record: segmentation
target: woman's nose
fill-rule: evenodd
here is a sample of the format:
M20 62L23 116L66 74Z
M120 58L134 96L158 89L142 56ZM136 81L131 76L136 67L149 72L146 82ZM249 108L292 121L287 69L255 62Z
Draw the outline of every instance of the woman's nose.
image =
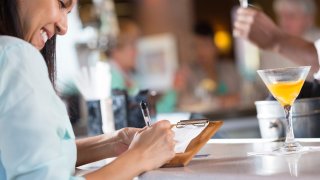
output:
M61 35L65 35L67 33L68 27L67 14L64 14L56 24L56 34Z

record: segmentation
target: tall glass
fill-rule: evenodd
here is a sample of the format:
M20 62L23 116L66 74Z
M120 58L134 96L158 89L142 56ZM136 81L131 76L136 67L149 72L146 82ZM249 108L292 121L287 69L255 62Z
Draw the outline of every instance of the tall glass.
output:
M292 123L292 106L295 100L299 94L309 71L311 67L309 66L304 66L301 67L273 69L259 70L257 71L260 76L270 92L274 96L284 109L287 124L286 133L286 138L283 146L278 149L281 152L299 152L303 147L295 140L294 135Z

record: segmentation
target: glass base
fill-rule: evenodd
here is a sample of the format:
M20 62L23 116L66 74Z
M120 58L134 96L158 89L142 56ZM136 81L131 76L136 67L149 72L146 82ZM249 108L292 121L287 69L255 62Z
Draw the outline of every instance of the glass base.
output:
M299 142L295 141L291 142L285 142L282 147L280 147L278 151L282 152L286 152L291 153L289 152L295 153L293 152L298 152L303 149L303 145L302 147Z
M284 156L296 154L303 154L311 152L320 152L320 146L302 146L299 142L295 141L289 143L288 142L284 142L279 148L274 149L267 148L270 150L265 150L253 152L248 152L247 155L250 156Z

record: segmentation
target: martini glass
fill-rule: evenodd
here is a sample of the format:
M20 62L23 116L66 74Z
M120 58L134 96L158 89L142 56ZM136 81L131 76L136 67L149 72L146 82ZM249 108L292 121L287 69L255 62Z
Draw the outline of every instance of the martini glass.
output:
M260 76L270 92L277 100L283 108L285 113L286 123L287 127L286 128L286 138L284 144L280 148L274 151L279 151L279 153L292 153L301 151L304 148L295 140L294 135L292 123L292 106L295 100L299 94L304 83L308 73L311 67L309 66L303 66L301 67L286 68L259 70L257 71Z

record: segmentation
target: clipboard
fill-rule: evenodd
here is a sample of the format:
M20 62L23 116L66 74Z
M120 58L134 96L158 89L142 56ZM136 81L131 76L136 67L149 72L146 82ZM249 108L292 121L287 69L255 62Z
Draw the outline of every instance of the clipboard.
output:
M184 126L191 125L197 126L206 125L206 123L208 123L207 127L197 136L190 142L184 153L176 153L175 157L168 162L164 165L161 167L181 167L185 166L191 161L193 157L207 142L218 130L223 124L223 122L221 121L210 121L207 119L200 119L196 120L183 120L179 122L175 125L177 128L183 128Z

